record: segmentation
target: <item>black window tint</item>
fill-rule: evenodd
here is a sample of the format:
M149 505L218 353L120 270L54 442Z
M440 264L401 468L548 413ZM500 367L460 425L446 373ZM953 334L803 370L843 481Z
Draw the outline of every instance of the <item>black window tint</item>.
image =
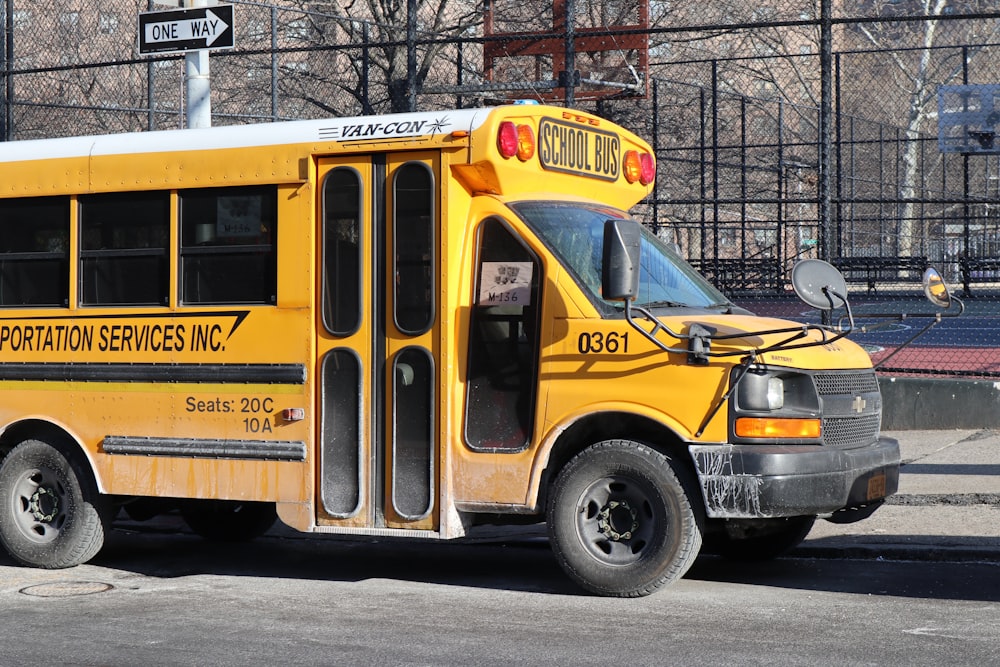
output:
M33 198L0 200L0 306L68 306L69 278L69 240L70 200L66 197Z
M360 273L361 259L361 247L360 240L362 207L360 175L352 169L338 168L328 173L323 186L323 220L324 268L322 301L323 305L323 322L329 332L340 335L347 335L354 332L360 324L361 301L360 297L361 283Z
M433 321L434 295L434 234L433 179L430 171L424 163L410 163L401 167L395 174L393 195L394 207L393 227L395 280L394 285L394 310L396 326L400 331L410 334L419 334L429 329Z
M202 189L179 192L181 235L181 271L182 301L187 304L225 303L252 304L274 303L276 299L276 248L277 186Z
M433 507L435 399L435 371L432 358L426 349L408 346L398 353L393 363L394 368L392 389L393 441L392 463L393 471L392 495L393 507L400 516L411 520L426 517Z
M465 438L471 448L481 450L518 450L528 446L533 428L537 366L537 342L540 299L540 262L499 219L488 219L481 225L477 288L470 323Z
M81 274L81 302L86 305L150 305L167 303L168 283L169 194L164 192L86 195L79 197Z

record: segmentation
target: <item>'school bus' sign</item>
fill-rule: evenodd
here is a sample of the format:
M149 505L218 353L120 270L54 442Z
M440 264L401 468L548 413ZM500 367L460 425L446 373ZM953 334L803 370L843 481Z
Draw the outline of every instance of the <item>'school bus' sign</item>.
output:
M156 53L177 52L205 49L217 49L232 48L234 44L233 5L213 5L215 6L168 11L140 13L138 22L139 44L139 53L143 55Z

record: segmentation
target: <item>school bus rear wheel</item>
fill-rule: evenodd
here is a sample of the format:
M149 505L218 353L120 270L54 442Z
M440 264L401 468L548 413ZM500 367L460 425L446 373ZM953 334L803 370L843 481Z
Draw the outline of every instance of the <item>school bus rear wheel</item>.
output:
M569 576L589 591L608 596L635 597L649 594L683 576L699 553L702 538L701 521L690 500L693 488L690 473L682 466L648 445L630 440L607 440L589 447L572 459L556 478L548 509L548 528L554 554Z
M98 553L103 545L108 516L106 500L97 493L88 476L58 449L44 441L28 440L18 445L0 463L0 541L11 556L22 564L50 569L70 567L86 562Z

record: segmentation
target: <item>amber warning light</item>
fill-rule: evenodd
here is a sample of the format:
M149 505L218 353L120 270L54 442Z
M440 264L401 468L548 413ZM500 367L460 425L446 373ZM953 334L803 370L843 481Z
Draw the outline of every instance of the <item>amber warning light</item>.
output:
M630 183L638 182L644 186L652 183L655 178L655 159L653 155L649 153L640 153L634 150L630 150L625 152L624 161L624 173L626 180Z
M534 133L530 125L517 125L510 121L502 121L498 129L497 144L500 155L506 159L517 156L520 161L526 161L534 156L536 144Z

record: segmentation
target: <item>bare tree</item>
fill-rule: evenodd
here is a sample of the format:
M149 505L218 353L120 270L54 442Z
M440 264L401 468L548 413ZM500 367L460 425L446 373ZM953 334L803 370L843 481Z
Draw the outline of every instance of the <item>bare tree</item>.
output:
M280 41L291 53L298 52L301 56L288 60L281 71L282 96L295 98L327 115L344 115L349 112L410 111L414 93L434 78L452 76L456 66L456 39L482 22L476 2L457 0L417 0L411 3L404 0L292 0L282 5L287 8L279 28L283 36Z
M877 49L884 64L880 72L875 72L882 104L874 104L870 96L866 96L869 114L882 106L887 117L902 125L905 141L900 155L901 167L898 185L898 244L896 249L900 256L911 256L921 235L915 234L914 226L918 223L917 205L923 172L920 162L921 136L936 133L937 109L937 86L960 81L964 66L963 53L971 60L981 53L985 45L995 41L1000 35L1000 21L982 21L946 22L940 18L953 9L968 12L993 8L993 3L946 0L914 0L909 10L917 9L927 20L902 23L888 21L881 23L859 23L853 28L861 44ZM887 0L872 2L872 9L880 15L891 15L900 9ZM915 44L913 48L904 51L897 47L902 43ZM972 45L964 49L939 47L957 44Z

